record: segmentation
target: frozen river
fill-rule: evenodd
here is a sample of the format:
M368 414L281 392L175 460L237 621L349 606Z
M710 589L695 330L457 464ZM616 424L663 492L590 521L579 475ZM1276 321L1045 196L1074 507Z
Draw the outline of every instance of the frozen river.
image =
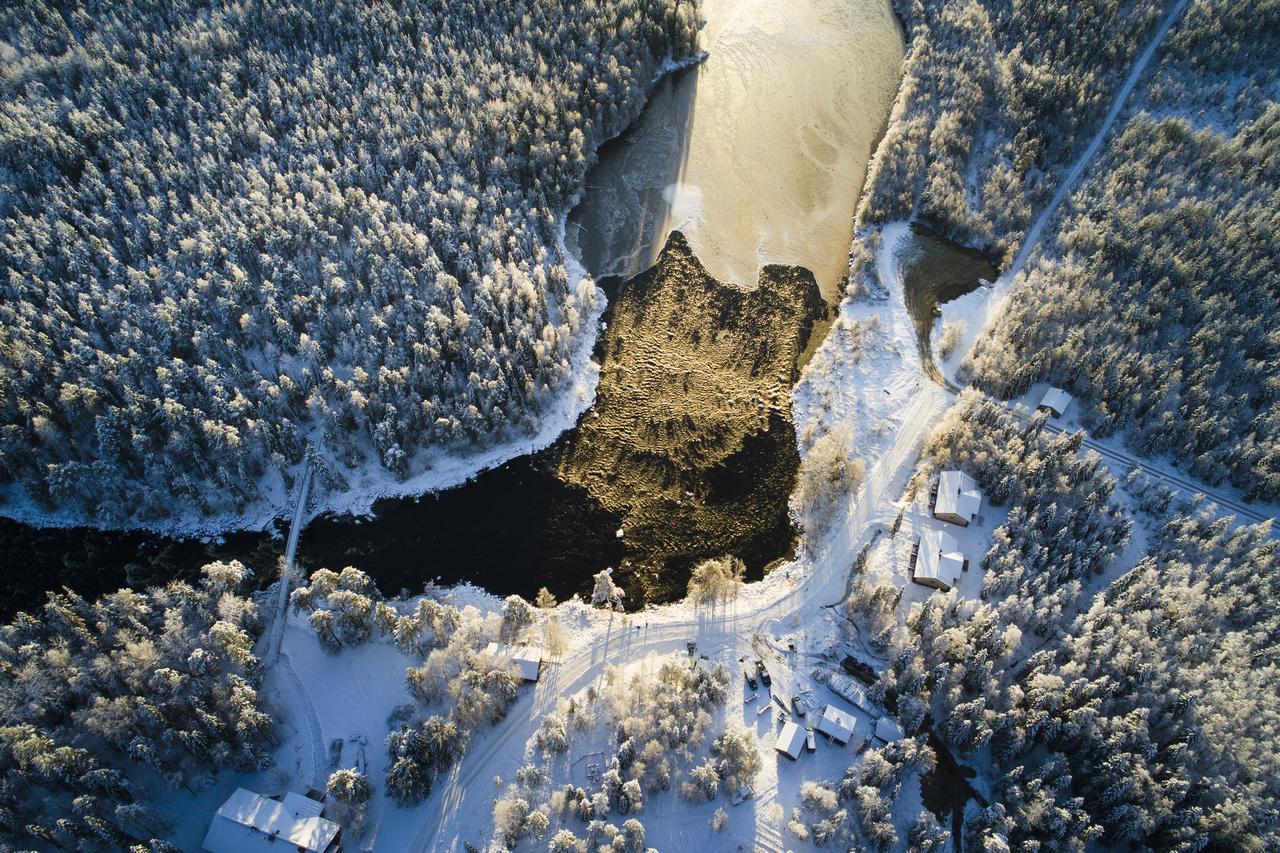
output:
M755 285L758 268L767 263L800 264L813 272L827 301L832 303L844 279L853 216L871 155L889 114L900 78L904 42L888 0L703 0L705 63L663 80L640 118L625 135L604 147L584 200L571 217L570 239L593 275L630 277L651 265L671 229L681 230L708 271L719 280Z

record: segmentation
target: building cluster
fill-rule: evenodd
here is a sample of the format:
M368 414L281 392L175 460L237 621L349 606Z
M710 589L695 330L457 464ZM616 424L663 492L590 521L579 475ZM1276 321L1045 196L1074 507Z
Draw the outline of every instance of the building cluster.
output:
M969 562L953 536L942 529L930 528L922 531L914 545L910 563L911 579L915 583L945 592L955 587L963 573L968 570ZM963 527L977 521L982 502L982 494L973 478L961 471L945 470L940 473L932 500L933 518Z

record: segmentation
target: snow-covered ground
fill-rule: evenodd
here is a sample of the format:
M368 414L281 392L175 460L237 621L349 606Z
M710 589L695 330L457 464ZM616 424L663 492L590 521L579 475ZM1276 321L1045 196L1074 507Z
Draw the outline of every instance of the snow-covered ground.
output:
M815 435L841 421L852 426L855 452L866 461L866 479L856 494L847 497L823 541L803 543L796 558L745 588L734 602L714 611L681 602L614 616L573 599L556 610L570 640L567 654L544 667L540 682L526 686L504 722L473 737L463 761L438 780L431 799L415 808L399 808L383 796L389 712L409 699L403 669L413 663L390 644L376 643L332 656L324 652L304 621L292 616L284 638L282 663L268 675L268 688L291 722L277 756L280 768L248 785L264 791L282 791L282 778L299 790L324 781L330 742L364 736L369 777L375 788L366 847L377 850L461 850L466 842L483 848L492 823L492 805L501 792L494 779L510 780L527 759L528 745L541 719L563 699L601 681L607 666L633 666L655 654L684 653L687 641L697 642L698 652L737 671L741 655L763 655L775 674L775 692L784 698L808 690L819 704L833 696L811 679L812 663L836 641L839 612L855 556L866 543L875 542L869 566L888 566L889 580L904 591L901 608L936 592L909 582L906 560L915 531L936 524L954 536L971 561L957 593L975 599L982 584L981 559L1005 513L986 505L977 524L962 528L932 519L923 494L911 503L902 497L925 437L953 400L951 393L929 381L920 367L913 330L903 302L894 251L907 226L899 222L885 227L877 265L888 298L845 302L835 327L816 353L794 393L793 412L799 434ZM649 833L647 843L660 849L676 849L694 842L712 849L808 850L784 826L805 779L838 779L856 758L821 741L817 752L794 763L770 754L775 712L755 716L764 692L740 708L742 723L756 730L767 758L753 799L735 808L722 799L692 808L674 793L654 798L641 816ZM1082 593L1080 606L1142 556L1146 533L1140 527L1122 558ZM492 613L501 608L498 599L472 586L451 590L452 603ZM211 810L191 810L183 837L193 837ZM726 830L712 833L709 817L722 805L730 814ZM916 784L907 782L897 818L906 820ZM897 538L887 535L900 510L904 516Z
M574 600L557 609L571 639L569 653L544 668L540 681L525 688L504 722L474 737L463 760L438 782L430 800L415 809L398 809L377 792L370 810L370 847L379 850L462 850L464 843L485 845L500 778L508 781L527 758L528 744L541 718L565 698L601 681L607 666L635 666L655 655L684 651L687 642L697 642L698 652L736 669L738 657L755 653L768 658L781 696L809 689L817 703L828 697L808 676L810 658L830 647L839 616L832 607L844 599L854 558L863 545L877 540L890 558L894 582L907 588L904 606L931 591L909 584L898 550L917 528L936 523L919 503L905 507L900 500L926 434L952 401L950 393L927 380L917 357L912 326L903 302L895 252L907 223L884 225L876 265L888 298L845 302L830 335L818 349L793 394L793 415L803 447L836 424L848 424L855 437L853 452L866 462L866 479L856 494L847 497L822 541L802 543L796 559L746 587L733 603L715 611L699 611L686 601L625 616L594 611ZM386 715L407 697L402 671L409 662L391 645L378 643L328 657L304 624L289 623L284 634L282 662L267 678L292 723L277 756L298 788L320 780L329 741L358 733L368 739L369 778L380 793L385 762ZM807 849L782 829L804 778L836 779L854 760L851 753L823 744L794 763L770 755L755 786L756 798L732 808L725 832L713 835L707 821L722 801L692 808L669 795L656 798L643 816L650 846L676 850L694 843L714 849ZM965 319L965 333L946 369L948 376L994 314L1051 216L1097 148L1183 1L1173 11L1134 69L1098 133L1029 232L1016 262L1000 281L944 307L944 319ZM959 592L969 598L981 587L980 558L1001 515L987 507L980 522L965 530L945 526L974 557ZM773 711L757 716L754 704L765 700L763 691L740 711L743 724L756 730L767 753L775 724ZM465 587L454 592L460 601L493 611L497 600ZM1121 571L1140 555L1143 534L1139 533L1114 570ZM896 539L883 538L901 507L904 526ZM913 803L913 781L899 804L899 820ZM279 771L256 786L264 790L281 781ZM192 813L187 823L207 821L208 813Z
M571 599L556 610L570 640L568 653L545 668L538 684L527 686L503 723L475 735L462 762L440 779L430 800L415 808L400 808L382 796L388 714L398 705L410 701L403 670L412 663L391 644L378 642L332 655L324 651L303 618L290 614L282 638L280 663L268 672L267 689L290 721L277 755L278 768L247 785L261 791L300 790L321 783L329 773L329 744L363 735L369 775L376 792L370 807L368 844L375 850L459 850L490 826L497 775L510 780L540 719L566 697L599 680L605 668L645 660L649 655L684 651L687 641L697 642L699 653L733 662L752 651L769 657L782 689L813 691L816 699L830 696L810 679L808 668L788 664L785 642L794 642L802 657L830 646L836 617L828 606L844 600L852 561L863 544L889 528L927 432L949 405L949 394L924 378L891 251L907 227L901 223L887 228L881 279L890 290L889 299L844 303L839 325L817 351L794 393L793 415L800 429L826 430L838 420L852 425L856 439L854 452L866 462L866 479L856 495L847 496L823 541L804 543L796 559L746 587L732 604L713 611L683 602L613 616ZM802 778L839 778L853 758L824 744L795 763L769 758L753 804L731 808L729 828L713 842L733 848L750 838L762 849L801 849L794 838L783 837L774 804L791 810ZM715 806L676 820L686 805L672 800L672 819L645 819L660 850L695 840L713 844L707 822ZM501 602L481 590L465 586L451 590L452 603L496 613ZM213 810L185 812L182 838L194 838ZM743 722L763 730L767 723L744 705ZM855 336L846 333L856 323L873 327L855 348Z

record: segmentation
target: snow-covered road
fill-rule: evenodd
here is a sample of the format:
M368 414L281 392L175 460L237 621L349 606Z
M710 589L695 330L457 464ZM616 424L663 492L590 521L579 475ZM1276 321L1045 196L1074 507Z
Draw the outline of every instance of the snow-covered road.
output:
M476 814L463 803L467 796L487 797L485 783L498 756L521 754L543 716L553 710L560 698L572 695L600 677L607 665L620 666L643 659L651 653L683 652L688 641L696 642L700 653L712 653L731 648L750 653L749 637L768 622L839 601L844 597L847 576L856 552L885 520L883 512L904 488L927 428L950 402L944 390L925 384L909 407L894 444L869 473L856 498L849 504L842 524L836 524L813 561L797 561L791 572L806 571L795 587L770 600L695 619L662 620L661 612L634 615L628 628L615 627L595 642L587 644L547 669L529 697L522 698L499 726L479 734L460 764L449 775L438 780L432 807L409 846L411 850L453 850L457 816L461 811ZM385 833L378 837L378 849L402 849L404 840ZM648 617L648 627L636 631L634 622Z
M1123 110L1133 90L1173 24L1189 4L1190 0L1179 0L1162 21L1148 45L1134 64L1128 76L1117 93L1112 105L1089 144L1081 153L1025 236L1014 262L1002 278L1007 277L1011 280L1022 268L1051 218L1075 185L1100 148L1112 126Z
M1085 434L1082 445L1100 454L1119 478L1130 468L1135 467L1147 474L1163 481L1178 490L1190 495L1202 494L1223 509L1234 513L1243 520L1258 523L1275 519L1275 515L1266 509L1247 506L1239 499L1212 488L1189 477L1147 462L1138 457L1109 446ZM1057 433L1068 433L1074 430L1049 424L1045 428Z

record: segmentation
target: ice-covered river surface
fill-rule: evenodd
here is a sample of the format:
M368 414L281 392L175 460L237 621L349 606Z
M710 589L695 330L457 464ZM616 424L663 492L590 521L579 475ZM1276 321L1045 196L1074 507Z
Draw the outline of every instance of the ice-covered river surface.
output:
M603 148L582 204L571 214L568 238L593 275L629 277L652 265L670 230L681 229L709 273L720 280L751 286L765 263L796 264L812 270L827 301L832 303L844 279L853 217L871 155L886 122L900 78L904 41L888 0L703 0L705 62L662 81L639 120L622 136Z
M836 302L843 281L854 211L871 154L884 127L898 83L903 52L902 34L886 0L703 0L705 63L662 80L641 116L624 135L604 146L581 203L571 216L569 244L593 275L629 277L652 265L672 229L683 229L695 253L715 278L751 287L765 263L795 264L812 270L827 302ZM415 592L428 580L475 582L498 594L532 594L545 584L559 596L590 590L591 574L625 559L627 546L614 535L622 520L580 488L557 477L558 455L576 440L576 429L538 455L513 460L457 488L423 498L378 501L369 520L323 517L309 524L300 537L299 559L304 569L355 565L369 572L390 595L404 587ZM214 544L133 533L38 529L0 519L0 561L19 569L0 599L2 612L36 606L44 590L65 584L89 597L121 586L191 575L204 559L242 559L266 582L273 578L281 542L261 533L236 534ZM778 508L784 522L762 517L757 548L741 555L756 568L790 548L784 498ZM744 480L765 466L759 459L734 476ZM722 492L742 485L717 481Z

